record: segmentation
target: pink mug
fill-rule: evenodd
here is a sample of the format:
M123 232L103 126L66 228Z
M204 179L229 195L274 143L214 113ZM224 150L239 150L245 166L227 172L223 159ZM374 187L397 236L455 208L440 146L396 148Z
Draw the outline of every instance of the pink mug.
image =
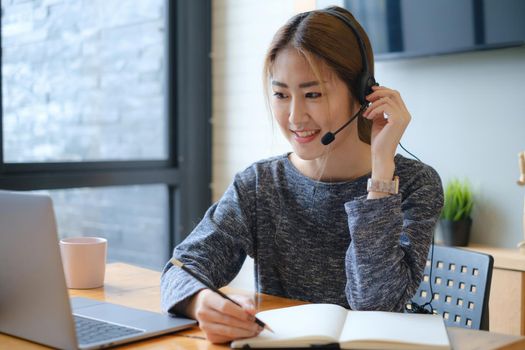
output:
M59 243L66 281L67 287L73 289L84 289L97 288L104 285L107 245L107 241L105 238L93 237L74 237L61 239Z

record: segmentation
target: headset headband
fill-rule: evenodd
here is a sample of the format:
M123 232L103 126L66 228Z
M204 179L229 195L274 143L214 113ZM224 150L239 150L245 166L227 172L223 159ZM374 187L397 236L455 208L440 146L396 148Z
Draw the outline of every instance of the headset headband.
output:
M336 11L330 10L323 10L324 12L336 17L346 24L350 28L354 34L357 40L361 54L361 58L362 62L363 72L369 73L369 66L367 56L367 52L366 52L364 43L357 29L350 19L349 19L342 14Z

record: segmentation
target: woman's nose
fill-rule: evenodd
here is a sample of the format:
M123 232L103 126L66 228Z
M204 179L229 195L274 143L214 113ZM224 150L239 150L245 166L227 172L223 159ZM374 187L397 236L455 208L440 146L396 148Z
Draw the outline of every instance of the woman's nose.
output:
M289 116L289 123L292 125L298 125L302 124L306 121L308 117L306 111L302 102L296 100L291 103L290 107Z

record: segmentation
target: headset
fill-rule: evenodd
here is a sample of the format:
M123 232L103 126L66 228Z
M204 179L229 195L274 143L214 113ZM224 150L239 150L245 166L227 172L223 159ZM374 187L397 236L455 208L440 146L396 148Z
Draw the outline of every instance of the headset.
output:
M366 96L372 93L372 86L377 86L378 84L373 76L370 72L367 55L364 43L356 27L349 18L334 10L330 9L327 9L322 11L337 18L347 25L352 31L358 42L362 64L362 70L356 78L356 97L361 105L361 107L357 113L338 129L334 132L328 132L322 137L321 141L323 145L328 145L335 140L335 135L345 128L367 108L369 103L366 99Z
M328 132L322 137L321 141L323 145L328 145L335 140L335 135L345 128L367 108L370 103L366 100L366 96L372 93L372 86L377 86L378 84L370 71L366 52L364 42L357 29L350 19L335 10L330 9L326 9L322 11L337 18L347 25L352 31L357 40L360 52L362 64L362 70L359 74L356 80L357 83L356 96L361 106L357 113L350 118L347 122L334 132ZM432 301L433 299L432 280L434 241L434 234L432 238L430 257L431 262L429 276L430 297L429 301L421 305L411 301L408 305L405 306L405 310L410 313L422 313L426 314L433 313ZM400 147L406 152L420 162L422 161L399 143ZM425 307L429 306L430 310Z

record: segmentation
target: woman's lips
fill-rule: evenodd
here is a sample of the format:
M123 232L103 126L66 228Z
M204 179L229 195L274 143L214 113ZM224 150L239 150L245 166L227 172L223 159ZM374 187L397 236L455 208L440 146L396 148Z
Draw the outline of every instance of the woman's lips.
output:
M320 130L305 130L297 131L291 130L294 135L294 139L299 143L307 143L313 141L317 136L320 132Z

